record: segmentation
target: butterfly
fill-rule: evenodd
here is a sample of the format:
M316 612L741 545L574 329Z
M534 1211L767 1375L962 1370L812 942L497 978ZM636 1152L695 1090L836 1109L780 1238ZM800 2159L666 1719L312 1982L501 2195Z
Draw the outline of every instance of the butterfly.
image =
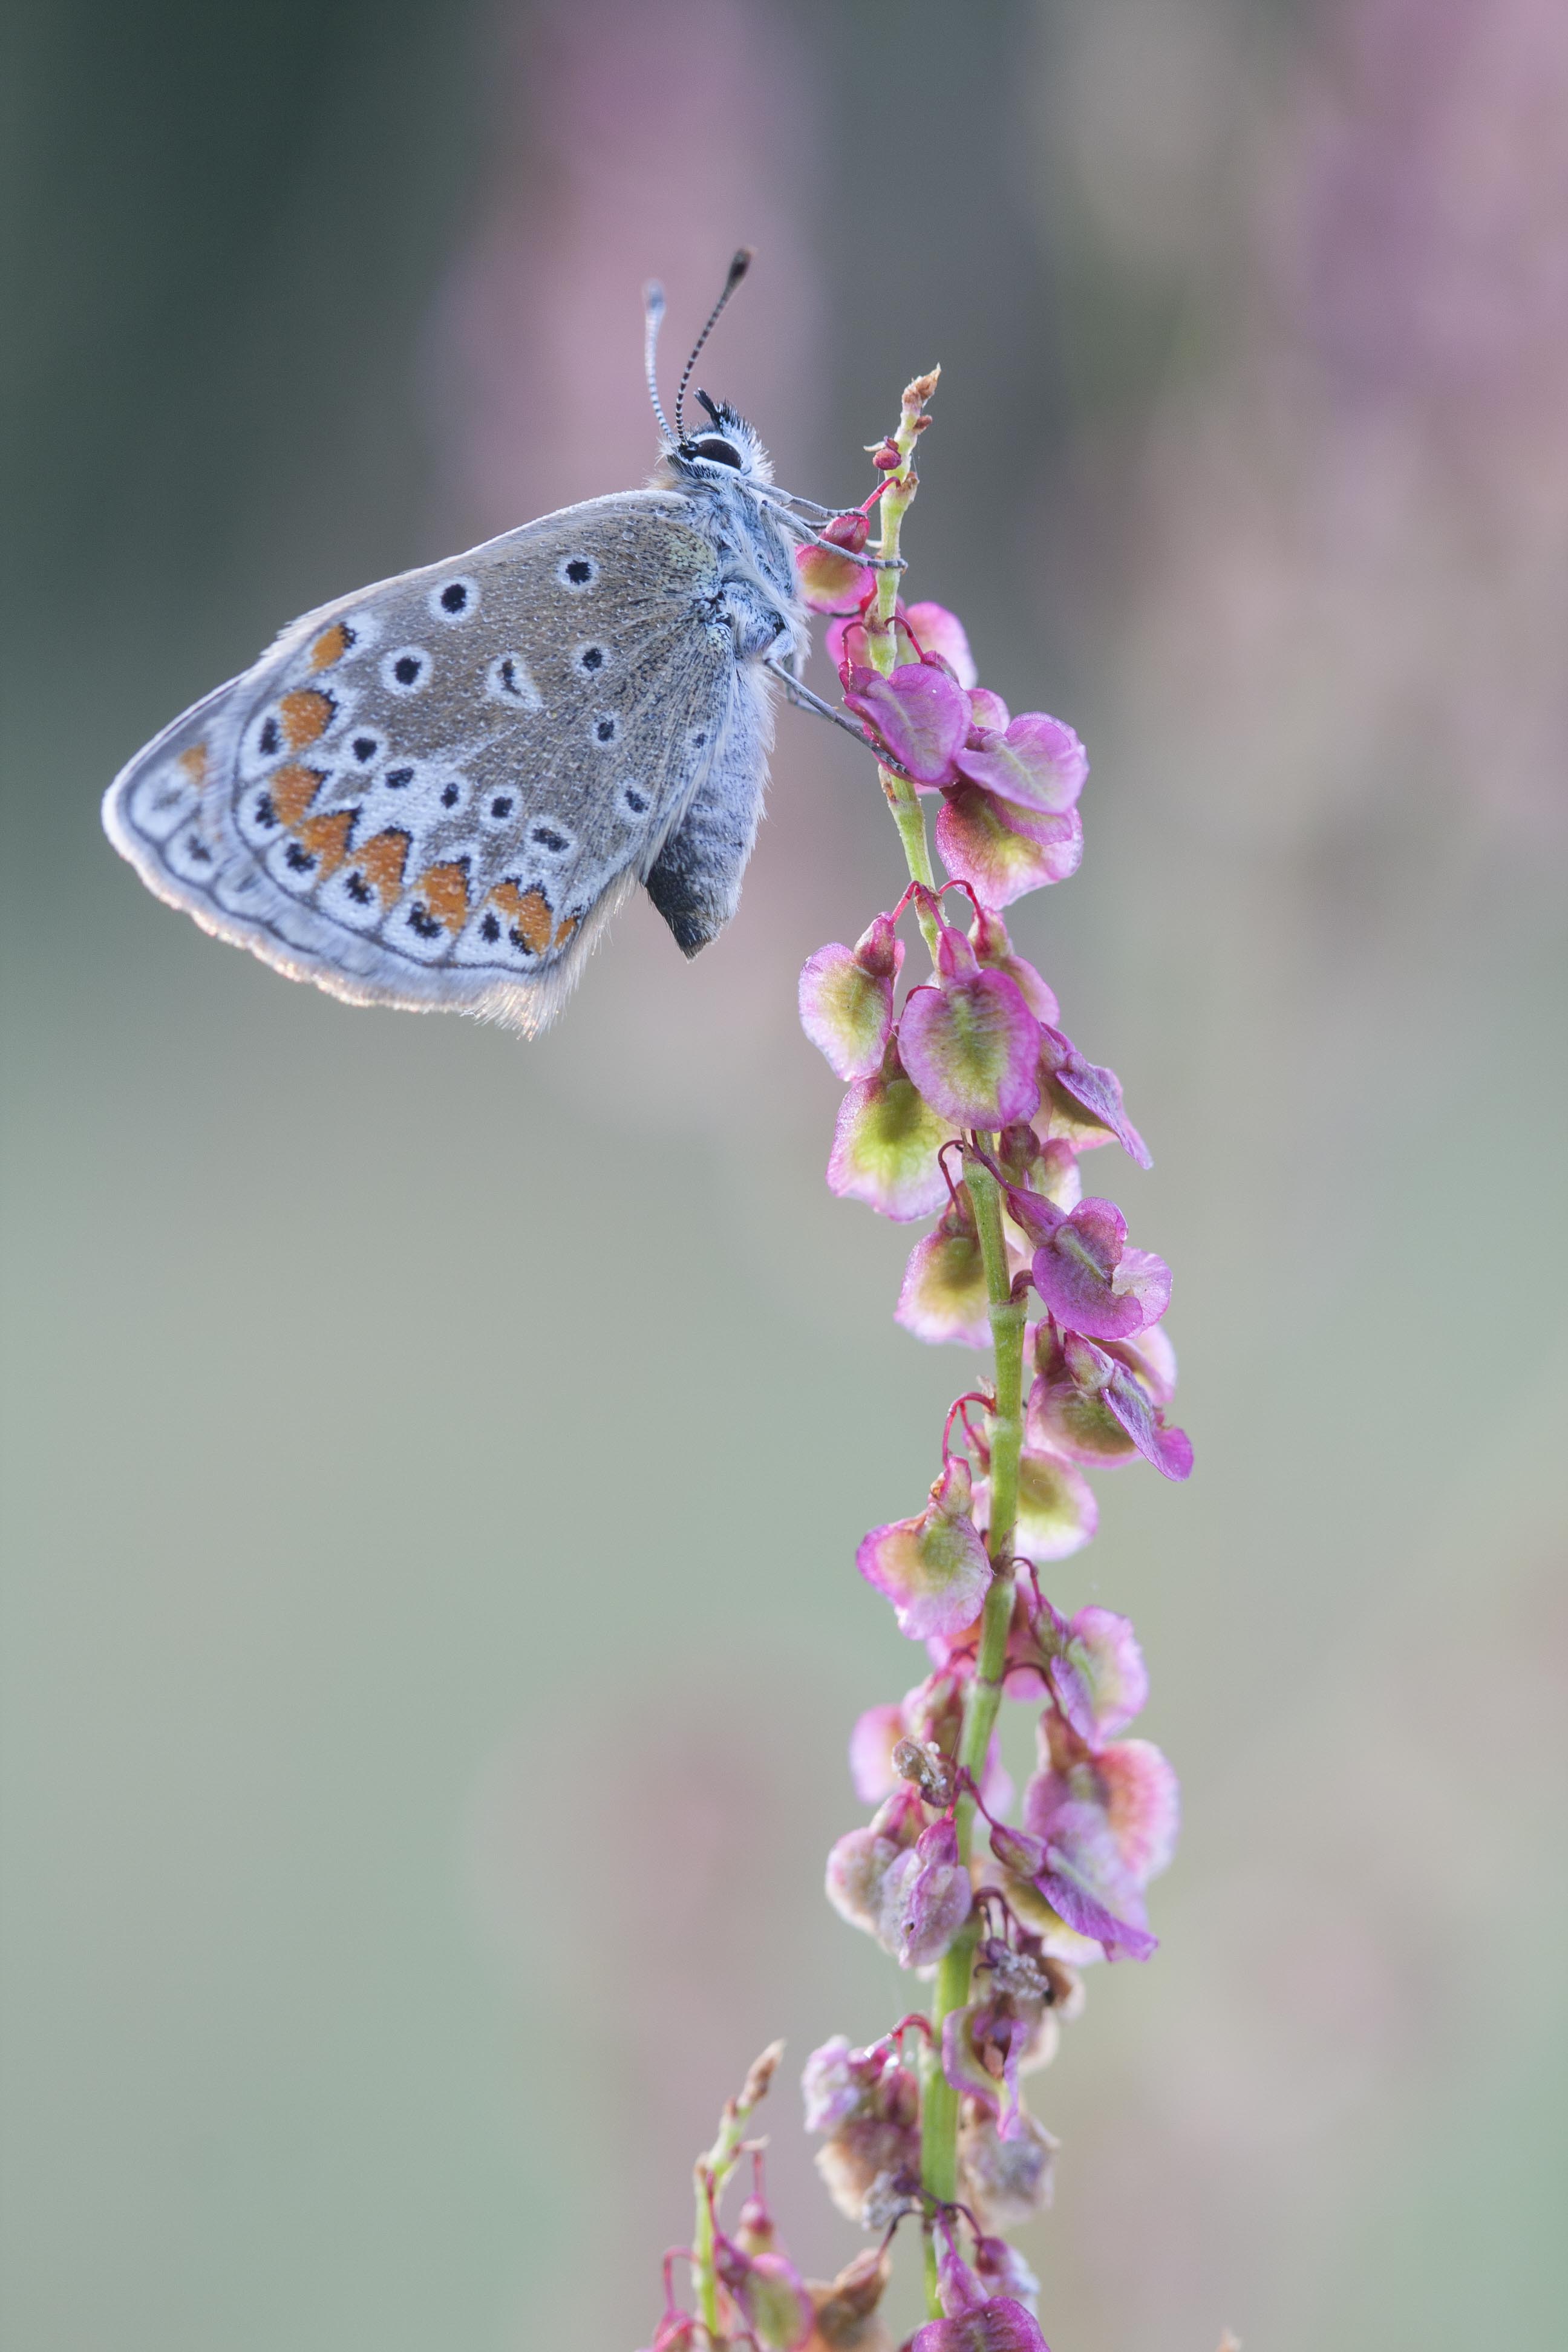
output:
M104 796L108 836L156 895L279 971L353 1003L460 1011L535 1034L554 1016L612 912L640 882L688 957L710 942L733 916L762 813L776 691L837 719L798 679L808 640L794 555L835 511L776 488L765 448L742 416L696 391L708 427L686 433L683 400L697 357L752 257L742 249L681 376L672 431L659 403L655 360L663 292L647 289L645 365L662 448L649 485L547 514L448 562L408 572L321 607L290 625L251 667L186 710L127 764Z

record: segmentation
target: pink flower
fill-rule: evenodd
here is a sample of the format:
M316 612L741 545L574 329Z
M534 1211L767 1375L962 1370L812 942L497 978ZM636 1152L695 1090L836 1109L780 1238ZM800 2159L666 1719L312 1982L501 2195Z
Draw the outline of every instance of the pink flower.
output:
M825 650L838 673L841 685L847 688L855 670L877 667L871 657L873 645L891 642L895 666L919 662L922 656L908 627L901 604L897 607L891 625L879 623L868 617L869 596L858 614L842 616L832 621L825 634Z
M907 1693L902 1702L871 1707L859 1716L848 1742L850 1776L857 1795L864 1803L879 1805L906 1784L891 1761L894 1750L904 1740L932 1748L951 1765L958 1748L968 1676L964 1672L947 1673L942 1660L935 1671ZM1003 1812L1012 1801L1012 1784L1001 1763L999 1737L994 1732L982 1783L981 1796L991 1811Z
M963 748L956 753L954 763L962 775L999 799L1032 812L1062 814L1075 806L1089 772L1085 749L1073 730L1046 714L1031 711L1008 723L1004 711L1001 729L983 724L973 727Z
M1078 1470L1048 1453L1026 1449L1020 1454L1014 1551L1037 1567L1068 1558L1090 1541L1098 1528L1098 1505L1092 1490ZM989 1532L989 1478L976 1485L973 1511L978 1528Z
M974 1347L986 1347L991 1339L990 1306L984 1268L967 1186L960 1185L938 1225L916 1244L909 1258L895 1310L895 1320L918 1338L930 1343L953 1341Z
M1024 1792L1025 1833L993 1832L993 1849L1010 1870L1038 1852L1041 1866L1027 1874L1068 1927L1115 1955L1119 1950L1142 1959L1153 1950L1156 1940L1147 1933L1142 1895L1147 1883L1167 1866L1173 1849L1179 1815L1179 1792L1174 1774L1160 1750L1145 1739L1119 1740L1091 1752L1063 1717L1049 1709L1041 1721L1042 1766ZM1016 1840L1013 1858L998 1846Z
M924 2324L910 2339L908 2352L1050 2352L1037 2325L1025 2305L1014 2296L989 2294L973 2270L958 2256L949 2230L943 2229L938 2249L938 2295L945 2316Z
M944 922L938 938L938 985L922 985L910 992L899 1022L899 1048L902 1065L931 1108L957 1127L993 1129L1032 1116L1039 1102L1038 1049L1039 1025L1016 982L1001 971L981 968L967 936Z
M862 2221L868 2197L883 2183L918 2192L921 2160L919 2084L887 2043L855 2052L840 2035L812 2053L803 2075L807 2129L829 2135L816 2161L837 2209L857 2224Z
M1115 1139L1141 1167L1152 1167L1152 1159L1141 1136L1124 1116L1121 1086L1113 1070L1090 1064L1064 1034L1042 1024L1041 1079L1050 1104L1049 1133L1066 1136L1079 1150Z
M887 1875L883 1897L886 1942L890 1942L901 1967L909 1969L929 1965L941 1958L973 1907L970 1874L959 1859L956 1830L951 1818L942 1818L925 1830L913 1848L900 1855Z
M963 743L971 724L968 694L937 664L918 661L899 665L887 677L872 668L852 668L844 698L847 708L862 719L891 760L916 782L936 786L954 776L954 756Z
M1074 1333L1062 1337L1043 1324L1037 1332L1037 1361L1040 1370L1026 1403L1029 1443L1073 1462L1113 1464L1141 1454L1171 1480L1183 1481L1191 1474L1194 1452L1184 1430L1166 1426L1162 1404L1173 1385L1174 1358L1161 1335L1150 1329L1103 1348Z
M911 1786L900 1780L869 1823L841 1835L829 1852L825 1887L831 1905L847 1922L879 1939L890 1951L896 1949L897 1937L885 1934L887 1879L896 1861L914 1845L925 1826L924 1808Z
M1113 1202L1091 1197L1066 1214L1045 1198L1015 1187L1008 1193L1008 1213L1036 1244L1031 1277L1044 1303L1061 1328L1098 1339L1122 1339L1158 1320L1169 1305L1170 1270L1154 1254L1126 1247L1126 1223Z
M1033 964L1015 951L1000 912L983 904L969 939L978 961L984 966L1002 971L1017 984L1032 1014L1041 1023L1055 1024L1060 1016L1056 995Z
M937 657L945 664L960 687L970 690L977 685L977 673L964 626L957 615L937 603L926 601L910 606L904 618L924 657Z
M799 985L800 1019L806 1036L823 1054L838 1077L847 1081L870 1078L880 1069L892 1028L894 990L905 951L889 914L879 915L852 950L837 941L818 950L803 966Z
M1035 2314L1041 2283L1018 2251L1002 2237L981 2237L975 2242L973 2253L974 2273L989 2296L1011 2296Z
M963 2009L949 2012L942 2024L942 2060L944 2077L956 2091L977 2101L996 2120L1002 2138L1016 2137L1022 2126L1020 2071L1023 2061L1040 2032L1043 2012L1032 2018L1018 2015L1006 1995L971 2002Z
M994 2119L978 2106L972 2106L961 2128L959 2142L961 2185L985 2226L1000 2229L1026 2226L1051 2202L1054 2158L1058 2144L1032 2114L1022 2113L1018 2133L1004 2140Z
M863 1711L851 1731L848 1754L851 1780L857 1795L865 1803L879 1804L897 1788L900 1780L891 1764L892 1749L910 1735L906 1726L904 1706L889 1702Z
M979 786L963 781L946 792L934 830L937 849L951 877L967 883L985 907L1001 909L1034 889L1069 878L1081 862L1083 837L1081 820L1075 809L1060 814L1037 813L999 801Z
M852 1083L840 1107L826 1175L827 1185L837 1195L861 1199L893 1221L907 1222L932 1213L948 1198L947 1184L937 1156L942 1145L952 1136L952 1126L928 1105L891 1051L879 1074Z
M972 1488L969 1468L960 1455L949 1461L931 1488L929 1504L919 1517L873 1528L858 1547L856 1566L862 1576L892 1602L900 1633L916 1641L936 1633L954 1634L977 1617L991 1580L991 1567L971 1516Z
M720 2231L715 2235L715 2266L719 2279L756 2340L768 2352L796 2352L809 2338L815 2324L814 2305L799 2272L783 2252L748 2252Z
M1093 1604L1080 1611L1068 1622L1047 1604L1042 1635L1050 1653L1049 1682L1058 1705L1071 1727L1090 1751L1098 1752L1131 1723L1148 1701L1148 1677L1141 1648L1130 1619Z

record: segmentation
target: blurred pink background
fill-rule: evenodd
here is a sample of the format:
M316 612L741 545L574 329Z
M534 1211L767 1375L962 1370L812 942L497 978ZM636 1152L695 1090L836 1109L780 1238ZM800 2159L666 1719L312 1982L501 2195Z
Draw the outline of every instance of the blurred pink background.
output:
M788 2035L771 2179L795 2250L823 2271L855 2247L813 2177L792 2077L815 2042L880 2032L913 1990L821 1899L822 1856L856 1807L842 1753L853 1716L918 1671L851 1563L865 1527L916 1507L963 1360L921 1350L889 1320L909 1240L822 1188L836 1091L794 1023L798 962L897 894L898 846L855 747L789 713L740 919L692 968L635 906L542 1044L338 1007L217 948L144 898L97 835L96 795L139 740L311 603L647 470L638 289L666 280L671 377L742 240L759 257L701 371L756 421L791 487L847 499L911 372L943 363L909 543L913 587L965 614L987 683L1073 721L1090 745L1085 869L1015 924L1085 1049L1117 1065L1158 1164L1115 1183L1141 1237L1172 1261L1194 1480L1102 1479L1102 1535L1053 1584L1137 1619L1186 1816L1149 1968L1102 1970L1036 2103L1063 2143L1056 2211L1029 2238L1053 2352L1211 2350L1224 2325L1274 2352L1547 2343L1567 2287L1563 2250L1563 1360L1548 1236L1560 1200L1568 576L1568 16L1541 0L1046 0L482 5L108 9L84 1L16 20L26 219L11 442L21 453L7 744L5 2009L8 2337L58 2349L647 2343L662 2250L688 2227L689 2161L756 2048Z

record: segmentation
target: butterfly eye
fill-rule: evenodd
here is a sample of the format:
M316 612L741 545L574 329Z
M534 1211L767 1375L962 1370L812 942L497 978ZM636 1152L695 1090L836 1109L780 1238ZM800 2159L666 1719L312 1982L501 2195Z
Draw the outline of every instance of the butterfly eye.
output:
M732 442L719 435L708 435L691 444L692 454L739 468L742 464L741 454Z

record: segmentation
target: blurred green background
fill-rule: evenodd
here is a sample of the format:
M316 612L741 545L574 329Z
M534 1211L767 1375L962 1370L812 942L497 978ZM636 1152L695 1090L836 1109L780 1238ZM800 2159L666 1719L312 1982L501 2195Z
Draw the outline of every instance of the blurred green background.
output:
M879 2032L910 1991L819 1896L823 1852L856 1819L842 1750L855 1712L914 1680L918 1663L851 1566L864 1528L918 1507L962 1361L919 1349L889 1318L909 1240L822 1187L836 1089L794 1025L796 966L894 896L900 865L867 762L806 718L784 716L769 819L732 930L689 970L639 905L543 1043L338 1005L207 940L144 894L98 831L100 789L143 739L308 605L647 469L637 288L661 273L680 344L743 237L761 257L704 373L754 415L792 486L848 498L913 369L945 363L910 544L914 586L966 615L988 683L1075 721L1093 753L1085 870L1016 923L1088 1051L1118 1066L1157 1168L1109 1171L1142 1239L1172 1260L1194 1482L1104 1477L1101 1538L1053 1581L1137 1618L1187 1816L1151 1968L1105 1970L1035 2102L1063 2142L1057 2210L1029 2240L1055 2352L1210 2352L1224 2323L1270 2352L1545 2344L1563 2305L1563 1319L1557 1300L1568 524L1568 19L1554 0L1011 0L961 10L932 0L542 0L525 5L15 0L7 14L9 557L5 569L5 2340L18 2352L338 2352L647 2343L661 2248L686 2233L689 2159L755 2048ZM773 2116L776 2197L795 2251L820 2272L858 2242L826 2208L786 2083Z

